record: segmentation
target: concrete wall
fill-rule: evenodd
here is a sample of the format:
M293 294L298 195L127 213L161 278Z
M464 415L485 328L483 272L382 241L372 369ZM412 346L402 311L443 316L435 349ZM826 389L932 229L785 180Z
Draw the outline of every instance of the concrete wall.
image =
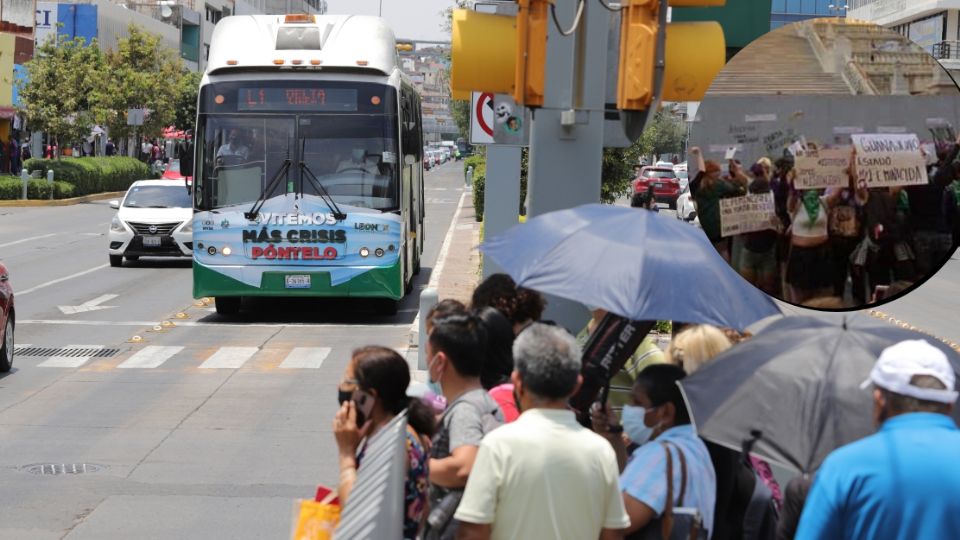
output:
M960 101L953 96L831 96L827 98L819 96L752 96L708 97L701 104L691 130L690 146L698 146L703 150L705 158L723 162L726 147L736 145L740 148L736 156L747 166L762 156L780 157L783 147L802 135L808 141L817 141L823 144L849 143L849 137L835 133L835 128L848 132L857 127L865 133L876 133L883 127L901 128L907 133L916 133L922 141L931 139L926 123L929 118L944 118L956 128L960 127ZM696 174L694 161L688 160L691 178Z
M127 29L130 23L134 23L142 27L149 32L160 35L163 45L179 53L180 49L180 30L174 26L152 18L148 16L122 7L107 0L95 0L94 2L98 7L99 14L98 18L100 47L104 50L111 49L116 49L119 39L127 36Z

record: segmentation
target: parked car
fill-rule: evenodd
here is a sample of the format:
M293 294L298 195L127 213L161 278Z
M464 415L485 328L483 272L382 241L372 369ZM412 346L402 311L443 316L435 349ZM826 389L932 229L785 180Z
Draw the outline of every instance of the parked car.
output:
M685 189L688 185L689 181L688 176L688 172L685 166L680 169L674 168L675 172L678 178L680 183L681 191Z
M110 201L110 207L119 210L112 220L109 231L109 259L112 267L121 267L124 258L131 261L138 260L141 256L162 257L191 257L193 248L192 239L193 214L191 197L183 185L163 180L142 180L133 183L121 201Z
M187 176L180 172L180 159L172 159L167 164L164 169L161 179L172 180L177 180L183 182Z
M675 165L671 162L667 161L657 161L654 166L657 167L666 167L673 168L674 166Z
M681 191L679 179L671 167L648 166L641 169L640 176L633 181L634 205L637 205L639 198L652 186L655 201L659 203L667 203L671 209L675 209L677 205L677 199Z
M0 262L0 372L9 372L13 366L15 343L14 335L15 327L15 318L14 295L7 268Z
M676 208L676 218L688 222L694 220L697 216L696 211L692 197L688 187L685 187L681 192L677 199Z

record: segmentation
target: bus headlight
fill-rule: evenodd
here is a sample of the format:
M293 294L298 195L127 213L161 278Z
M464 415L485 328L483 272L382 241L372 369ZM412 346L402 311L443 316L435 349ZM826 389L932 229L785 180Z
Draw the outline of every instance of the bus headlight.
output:
M366 247L362 247L359 251L360 256L365 258L369 256L369 249Z
M121 221L118 216L114 216L111 222L110 230L116 232L125 232L125 229Z
M231 255L232 251L230 247L226 246L221 249L221 253L223 256L227 256Z

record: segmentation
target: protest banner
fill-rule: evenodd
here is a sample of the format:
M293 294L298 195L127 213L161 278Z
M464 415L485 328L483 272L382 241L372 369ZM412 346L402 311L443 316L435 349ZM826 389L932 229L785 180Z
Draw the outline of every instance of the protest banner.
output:
M744 196L724 199L720 199L721 227L721 235L724 237L774 228L772 219L775 215L775 204L772 192L757 194L752 194Z
M920 151L920 143L916 134L853 134L852 140L857 152L857 163L858 181L865 182L867 188L916 185L928 184L925 161Z
M795 167L796 175L794 183L796 189L813 189L837 187L847 187L848 183L847 170L849 166L850 148L837 148L821 149L815 152L795 157Z

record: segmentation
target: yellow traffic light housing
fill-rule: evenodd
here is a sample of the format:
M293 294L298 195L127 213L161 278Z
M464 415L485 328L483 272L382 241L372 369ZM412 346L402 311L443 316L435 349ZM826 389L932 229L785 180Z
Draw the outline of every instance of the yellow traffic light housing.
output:
M518 0L518 13L515 17L480 13L469 10L455 10L453 14L451 86L455 99L468 99L471 91L510 94L517 103L530 107L538 107L543 105L544 94L547 32L549 0Z
M715 22L678 23L662 24L665 18L661 11L668 4L675 7L708 6L723 6L726 0L632 0L624 6L622 12L617 103L618 110L641 111L651 107L655 98L670 101L699 101L706 92L715 76L724 67L726 50L722 27ZM659 81L656 72L661 59L663 71ZM662 42L663 51L657 51Z

